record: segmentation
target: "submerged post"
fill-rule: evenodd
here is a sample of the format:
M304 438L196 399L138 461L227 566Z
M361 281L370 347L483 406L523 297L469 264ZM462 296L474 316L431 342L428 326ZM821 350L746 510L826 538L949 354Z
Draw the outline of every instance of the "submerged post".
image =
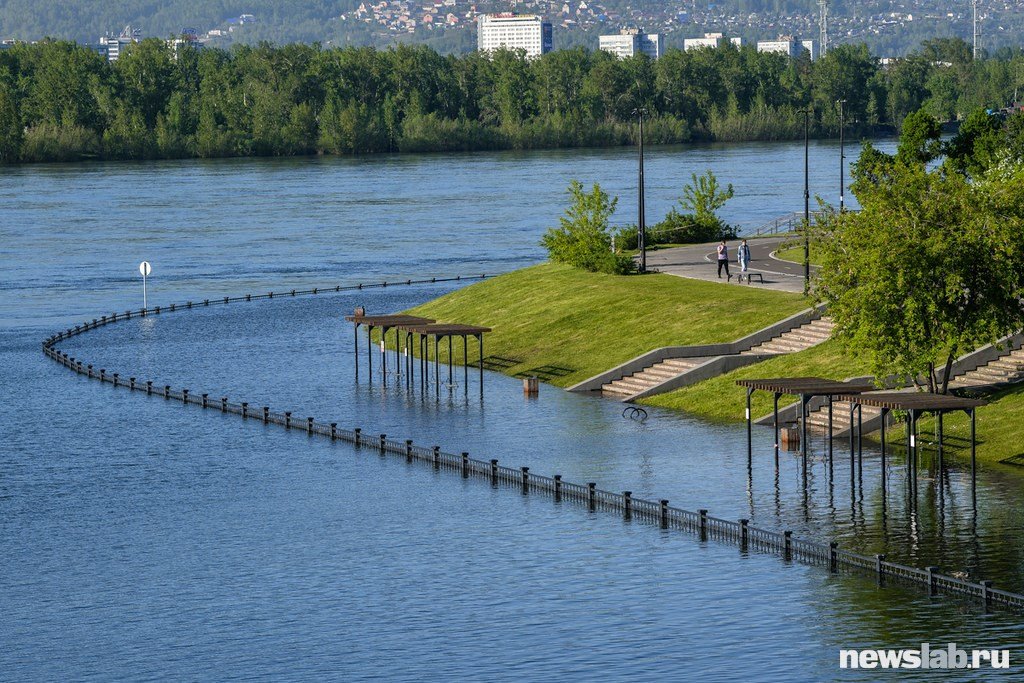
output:
M752 429L751 406L751 397L753 389L748 387L746 394L746 409L745 413L747 426L747 444L748 468L752 467Z

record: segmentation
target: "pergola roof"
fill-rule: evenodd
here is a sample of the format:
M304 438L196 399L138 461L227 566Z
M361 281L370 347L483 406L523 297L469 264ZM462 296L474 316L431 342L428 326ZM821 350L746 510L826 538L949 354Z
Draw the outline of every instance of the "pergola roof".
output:
M864 381L845 382L815 377L800 377L798 378L782 378L737 380L737 385L750 389L766 391L781 394L827 396L851 395L871 391L876 388L872 383Z
M373 327L393 327L401 325L427 325L435 322L434 319L425 318L406 314L391 314L389 315L378 315L374 316L366 315L353 315L345 316L345 320L357 324L367 325Z
M408 332L426 335L437 336L474 336L493 331L492 328L460 324L441 323L437 324L403 324L398 327Z
M932 412L939 412L968 410L987 405L987 401L976 399L965 398L953 395L922 392L875 392L873 393L841 396L840 400L846 400L867 406L883 408L893 410L910 410Z

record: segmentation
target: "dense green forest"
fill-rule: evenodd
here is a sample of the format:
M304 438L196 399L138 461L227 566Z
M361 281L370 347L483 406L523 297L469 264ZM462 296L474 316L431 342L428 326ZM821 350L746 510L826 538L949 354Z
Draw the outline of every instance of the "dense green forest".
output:
M110 64L93 51L70 42L52 41L0 50L0 162L28 161L360 153L618 145L635 142L637 109L647 110L646 141L656 144L701 140L791 139L803 135L802 107L812 107L814 135L834 135L838 122L836 100L843 99L851 135L881 126L899 126L906 114L922 107L942 121L979 108L1003 106L1014 98L1024 71L1024 55L1020 51L975 61L962 40L938 40L925 43L913 56L882 69L865 46L839 46L817 62L729 47L685 52L671 49L658 61L638 57L620 61L608 54L580 49L556 51L534 61L512 52L443 56L425 47L325 49L303 44L174 51L162 40L149 39L132 46L118 61Z

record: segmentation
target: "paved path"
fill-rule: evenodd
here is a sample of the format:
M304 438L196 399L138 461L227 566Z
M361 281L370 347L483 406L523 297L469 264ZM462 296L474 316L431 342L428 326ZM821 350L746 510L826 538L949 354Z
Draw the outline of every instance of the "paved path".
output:
M735 256L740 240L732 240L728 243L730 259L730 269L733 276L731 283L723 275L720 281L717 275L717 243L662 249L647 252L647 262L648 270L697 279L726 283L736 286L739 269ZM748 270L753 273L761 273L764 278L764 284L759 283L755 277L753 286L784 291L803 293L803 265L771 258L771 254L784 242L793 238L774 237L748 240L752 258ZM745 281L742 286L748 286Z

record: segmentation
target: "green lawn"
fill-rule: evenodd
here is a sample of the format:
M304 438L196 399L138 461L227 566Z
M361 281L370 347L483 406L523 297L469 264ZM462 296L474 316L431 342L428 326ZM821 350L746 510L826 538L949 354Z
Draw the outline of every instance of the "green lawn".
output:
M641 400L647 404L681 410L714 420L735 421L743 418L746 398L745 390L735 384L737 379L813 376L841 380L854 376L865 376L870 374L867 364L844 354L838 342L829 341L798 353L787 354L736 370L692 386ZM764 392L756 392L753 396L752 413L757 418L772 411L772 397Z
M799 245L779 249L776 253L777 258L798 263L803 263L804 255L804 247ZM820 261L816 246L812 244L810 250L810 263L814 265L820 265Z
M800 295L752 288L733 287L668 275L622 276L595 274L556 264L545 264L508 273L467 287L408 311L442 321L488 326L495 330L485 338L485 354L510 360L506 374L534 373L559 386L569 386L660 346L729 342L807 308Z

